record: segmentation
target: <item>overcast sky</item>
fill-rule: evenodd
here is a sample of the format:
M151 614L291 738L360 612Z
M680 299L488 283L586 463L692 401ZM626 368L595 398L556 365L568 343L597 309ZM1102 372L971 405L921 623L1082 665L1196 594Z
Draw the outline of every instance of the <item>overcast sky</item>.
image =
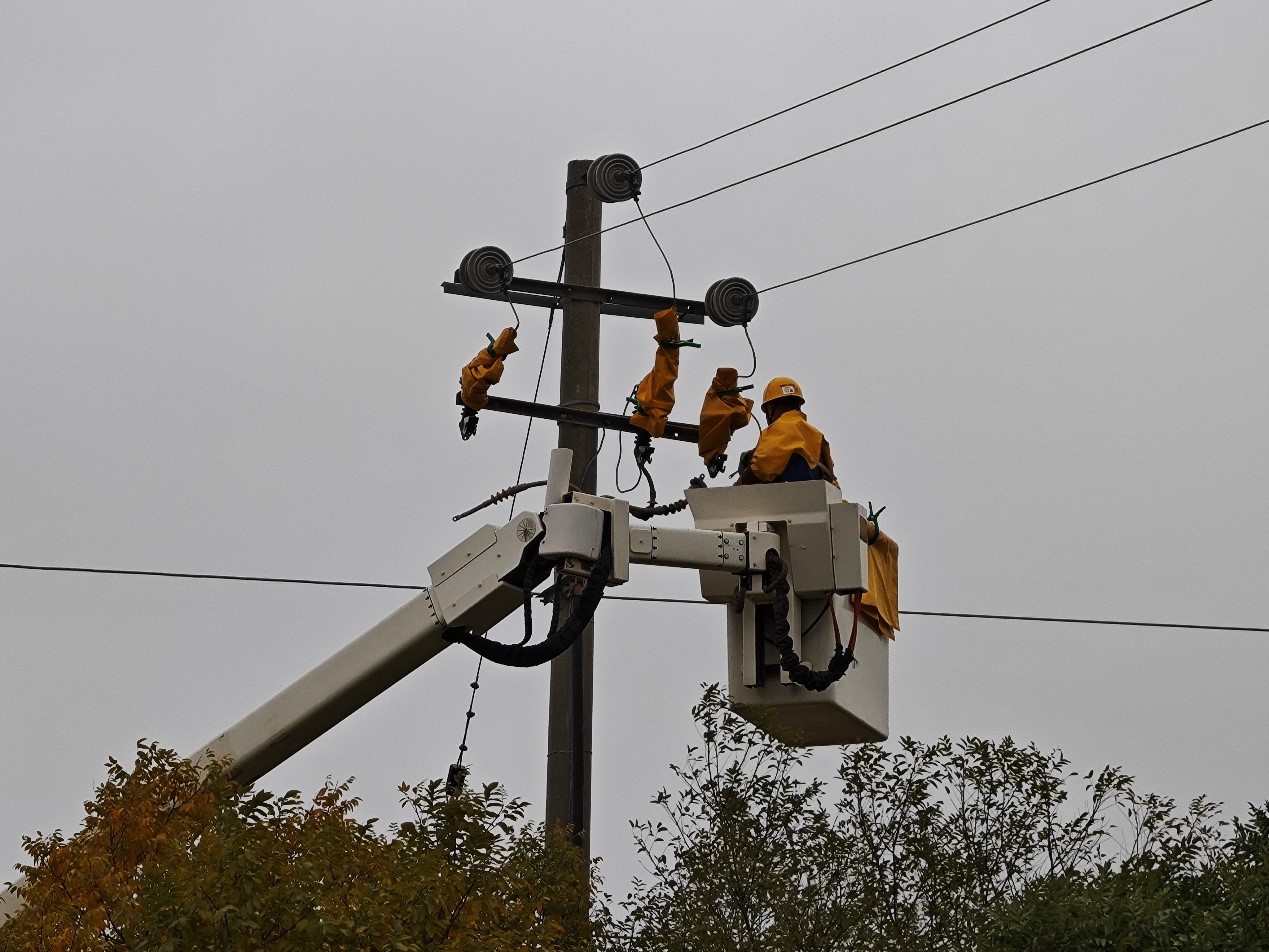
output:
M449 518L514 481L525 420L485 413L476 440L459 441L453 395L459 367L511 317L504 306L441 294L465 251L494 243L519 258L559 240L566 161L621 150L644 163L905 57L1026 5L1024 0L586 4L107 4L9 1L0 17L0 562L426 583L426 566L477 526ZM1071 196L765 296L753 325L761 378L791 373L805 386L809 414L831 440L846 496L888 506L883 524L902 546L901 608L1267 626L1269 346L1269 126ZM869 140L652 220L686 297L733 273L765 287L1080 183L1269 117L1269 3L1217 0L1168 23ZM127 759L141 736L190 752L405 601L401 592L0 571L0 870L22 860L21 834L75 826L109 755ZM1081 769L1122 763L1144 788L1186 800L1202 792L1239 806L1269 798L1265 737L1269 635L907 618L892 653L891 734L1013 737L1064 750ZM646 173L643 204L649 211L906 116L1186 6L1183 0L1055 0L986 34ZM726 679L723 609L609 602L597 614L594 843L616 888L635 870L628 829L695 737L688 714L703 682ZM455 755L475 658L452 648L262 781L276 790L355 775L369 815L395 817L396 783L442 776ZM475 780L500 780L541 809L544 788L546 672L485 668L470 745ZM613 412L652 361L650 323L604 318L602 398ZM740 331L704 326L683 358L676 418L691 421L716 366L749 367ZM668 274L645 231L628 227L605 237L603 276L608 285L668 294ZM525 308L521 346L497 392L530 398L547 315ZM702 469L691 447L666 443L653 465L664 498ZM692 573L642 568L624 594L694 596ZM554 430L535 427L524 478L543 477ZM614 440L600 461L600 491L613 491ZM520 275L553 278L554 255L523 264ZM557 393L553 339L542 393ZM630 206L607 206L606 223L627 219ZM828 776L836 760L831 749L813 761Z

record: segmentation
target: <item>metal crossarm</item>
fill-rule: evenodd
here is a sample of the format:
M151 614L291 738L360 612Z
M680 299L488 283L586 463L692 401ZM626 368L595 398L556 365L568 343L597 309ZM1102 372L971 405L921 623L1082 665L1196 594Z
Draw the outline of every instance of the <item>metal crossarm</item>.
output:
M567 423L637 434L645 432L630 423L627 417L616 414L490 396L484 410L540 418L562 423ZM699 425L668 421L663 436L667 439L697 444L699 437ZM460 393L456 398L456 405L463 405Z
M599 303L601 312L606 314L651 319L656 312L677 305L681 323L704 324L706 307L703 301L677 300L670 297L518 277L512 277L507 283L507 293L485 293L474 290L461 283L457 274L454 281L441 284L445 293L501 301L509 299L514 303L548 308L561 306L566 300Z

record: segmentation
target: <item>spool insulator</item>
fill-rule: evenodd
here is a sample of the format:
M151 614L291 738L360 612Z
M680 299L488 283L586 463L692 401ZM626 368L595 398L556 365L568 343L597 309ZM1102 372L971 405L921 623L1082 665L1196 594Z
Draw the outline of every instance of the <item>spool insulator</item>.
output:
M753 284L742 278L732 277L719 280L711 285L706 294L704 302L707 315L717 325L727 327L747 324L757 312L759 300L757 292Z
M591 189L603 202L610 203L624 202L639 197L642 181L642 175L640 167L630 156L619 153L600 155L591 164L586 174L586 180Z
M470 290L482 294L499 294L504 292L506 283L511 279L513 270L512 262L509 255L501 249L493 246L485 246L469 252L463 257L456 275L457 281Z

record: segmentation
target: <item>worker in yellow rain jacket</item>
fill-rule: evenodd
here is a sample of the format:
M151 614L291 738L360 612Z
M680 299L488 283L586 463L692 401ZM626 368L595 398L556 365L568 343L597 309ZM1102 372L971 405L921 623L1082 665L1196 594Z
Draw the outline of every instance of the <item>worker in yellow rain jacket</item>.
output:
M801 407L805 401L802 390L796 381L788 377L775 377L765 387L761 406L768 423L753 450L742 455L738 484L744 484L822 480L838 485L828 442L819 430L810 424Z

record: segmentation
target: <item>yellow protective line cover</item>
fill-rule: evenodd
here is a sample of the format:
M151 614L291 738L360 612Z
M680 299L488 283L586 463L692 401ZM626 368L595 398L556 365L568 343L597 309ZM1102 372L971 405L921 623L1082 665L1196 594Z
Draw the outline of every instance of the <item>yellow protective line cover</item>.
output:
M706 394L701 408L698 447L699 454L706 463L725 452L733 432L747 425L752 415L753 401L733 392L737 386L738 374L736 368L718 368L713 380Z
M500 381L504 370L504 358L519 350L516 341L516 329L508 327L503 330L492 344L484 348L463 368L460 381L462 402L469 408L478 411L487 405L489 388Z
M653 315L658 330L653 339L659 344L656 352L653 369L638 385L634 398L637 403L635 411L630 415L630 422L653 437L661 437L675 402L674 385L677 379L679 368L679 347L665 345L668 341L677 344L679 337L678 311L672 306Z

